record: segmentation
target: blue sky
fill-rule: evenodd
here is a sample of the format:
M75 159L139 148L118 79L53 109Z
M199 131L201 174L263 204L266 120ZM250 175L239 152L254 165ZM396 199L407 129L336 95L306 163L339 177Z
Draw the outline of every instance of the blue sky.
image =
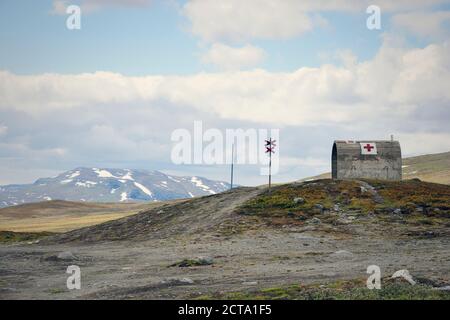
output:
M450 150L449 111L450 52L449 45L450 4L447 0L380 1L350 0L328 1L227 0L222 2L203 0L72 0L1 0L0 5L0 138L0 184L31 182L38 177L51 175L80 166L158 169L176 174L201 175L216 179L228 179L228 166L175 166L170 158L172 132L178 128L192 128L193 120L202 120L207 128L276 128L280 129L280 172L273 181L289 181L329 170L330 147L334 139L387 139L392 133L401 141L405 156ZM263 184L267 178L258 174L259 166L238 166L238 184ZM71 4L81 5L81 30L67 30L64 8ZM368 30L366 8L372 4L378 5L381 11L381 30Z
M67 73L93 72L103 70L121 73L127 75L166 74L189 74L202 71L211 71L211 67L201 63L198 58L207 47L196 37L189 33L189 20L179 12L183 2L154 1L147 7L111 7L82 15L82 29L78 31L70 31L64 26L68 15L57 15L52 13L52 1L3 0L1 4L0 19L0 41L7 44L0 53L0 68L19 74L29 74L50 72ZM292 71L304 66L313 67L319 66L325 61L321 54L332 53L343 48L350 50L362 60L370 59L375 55L381 43L381 35L383 31L371 31L364 27L368 14L336 13L323 13L330 25L287 39L257 39L251 43L267 51L267 59L259 67L272 71ZM384 25L385 30L390 27L387 19Z

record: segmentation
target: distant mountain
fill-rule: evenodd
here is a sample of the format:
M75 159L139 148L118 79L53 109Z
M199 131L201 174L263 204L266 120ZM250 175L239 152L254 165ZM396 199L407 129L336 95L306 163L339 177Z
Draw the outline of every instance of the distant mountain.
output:
M87 201L92 202L125 202L158 201L201 196L219 193L229 189L230 185L226 182L214 181L199 177L183 177L168 175L158 171L119 169L77 168L61 174L54 178L41 178L32 184L0 186L0 208L19 204L49 200Z
M408 179L418 178L422 181L445 184L450 184L450 152L444 152L446 153L431 154L406 158L403 159L403 164L402 168L403 180ZM303 181L332 178L330 172L300 180Z

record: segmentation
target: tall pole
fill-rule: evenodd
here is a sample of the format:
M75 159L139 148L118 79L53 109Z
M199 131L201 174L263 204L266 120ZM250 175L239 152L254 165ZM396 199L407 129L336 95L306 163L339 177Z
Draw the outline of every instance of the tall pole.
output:
M233 188L233 182L234 166L234 142L232 145L232 151L231 168L230 190Z
M272 152L269 152L269 192L270 194L271 186L271 156Z
M277 141L272 139L270 136L269 140L265 140L265 143L266 153L269 153L269 188L268 192L270 193L271 189L271 163L272 165L271 157L272 153L276 152L274 150L276 146L275 142Z

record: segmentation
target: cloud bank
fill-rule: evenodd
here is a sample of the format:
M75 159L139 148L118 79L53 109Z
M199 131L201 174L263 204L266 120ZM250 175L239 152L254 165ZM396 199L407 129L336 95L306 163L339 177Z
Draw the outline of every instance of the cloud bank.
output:
M301 1L295 0L248 0L244 1L238 0L231 0L219 2L208 0L190 0L183 6L182 11L191 23L191 32L206 42L229 41L247 41L251 39L286 39L301 35L323 25L326 21L320 13L333 12L364 13L367 7L374 4L380 7L383 13L391 13L408 12L427 9L442 3L448 3L448 0L381 0L374 3L370 0L305 0Z
M73 75L48 74L25 76L17 75L4 71L0 73L0 109L5 110L12 109L35 115L55 110L72 109L90 105L149 103L163 102L195 110L225 119L284 125L303 125L365 123L386 117L404 122L417 113L426 110L431 113L450 101L448 86L450 79L450 48L448 43L430 45L422 49L405 49L383 46L373 60L359 63L354 60L343 67L326 65L316 68L301 68L293 72L275 73L261 70L207 73L185 76L156 76L130 77L115 73L99 72Z

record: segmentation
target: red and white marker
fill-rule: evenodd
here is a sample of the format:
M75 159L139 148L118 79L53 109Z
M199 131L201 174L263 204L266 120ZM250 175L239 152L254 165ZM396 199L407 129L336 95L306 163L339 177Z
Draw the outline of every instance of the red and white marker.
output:
M376 143L374 142L360 142L361 150L361 154L364 155L377 155L377 150Z

